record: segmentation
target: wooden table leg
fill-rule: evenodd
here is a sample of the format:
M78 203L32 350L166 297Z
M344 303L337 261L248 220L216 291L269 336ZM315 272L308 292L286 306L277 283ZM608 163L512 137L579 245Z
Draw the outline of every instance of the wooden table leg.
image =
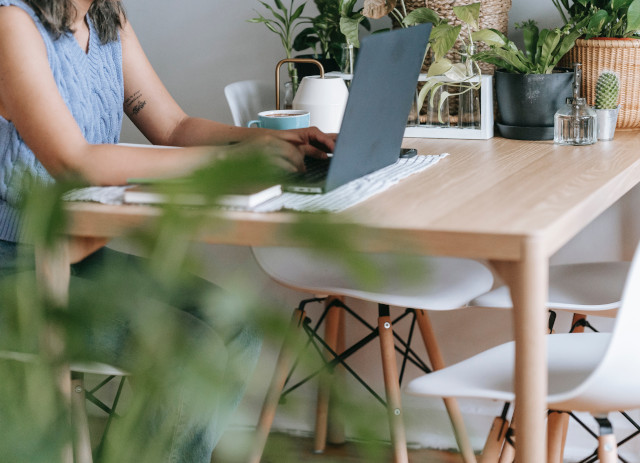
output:
M515 384L516 399L514 412L517 423L517 434L516 460L520 463L546 463L546 437L545 426L547 386L548 376L546 362L547 349L545 337L547 330L547 316L546 305L548 290L548 261L542 244L533 239L524 243L522 251L522 259L518 262L497 262L493 265L510 288L514 309L514 330L516 343Z

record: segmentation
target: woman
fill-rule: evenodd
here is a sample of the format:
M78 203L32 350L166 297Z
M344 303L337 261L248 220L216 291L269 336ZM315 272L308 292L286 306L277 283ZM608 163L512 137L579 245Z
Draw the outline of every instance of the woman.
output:
M243 151L246 144L255 143L264 148L276 163L289 170L303 169L303 155L323 156L333 149L335 138L313 128L287 131L241 128L187 116L167 92L145 56L131 26L126 19L119 0L0 0L0 277L13 274L19 269L18 256L31 252L26 243L17 206L24 192L23 178L29 176L44 184L67 178L81 178L93 185L119 185L134 177L155 177L180 175L218 159ZM171 440L164 447L163 461L208 462L213 448L224 427L223 419L238 401L248 374L257 356L259 342L243 328L219 326L202 305L210 285L192 278L188 300L167 294L163 301L181 310L177 320L188 331L214 339L201 343L208 346L222 346L224 353L215 352L217 358L225 358L223 376L229 376L228 396L213 397L208 410L224 410L207 420L188 416L188 393L180 403L163 404L144 415L172 422ZM109 267L123 261L129 272L141 266L131 258L102 248L105 243L97 240L74 241L72 248L73 275L70 289L71 299L87 301L86 281L113 277ZM131 321L117 319L95 336L95 358L117 363L127 356L127 335ZM184 147L173 150L117 146L124 113L153 144ZM139 285L145 296L159 298L162 287L136 270L133 277L144 280ZM153 439L155 424L146 429L145 438ZM170 387L182 388L178 381Z

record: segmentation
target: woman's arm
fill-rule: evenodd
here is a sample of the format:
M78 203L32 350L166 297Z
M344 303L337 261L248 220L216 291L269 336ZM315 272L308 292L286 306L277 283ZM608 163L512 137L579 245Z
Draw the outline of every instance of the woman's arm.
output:
M125 99L124 108L127 115L138 128L153 144L174 146L215 145L249 140L254 137L268 134L305 148L306 154L313 154L313 147L320 148L321 152L332 151L336 136L325 134L314 128L292 131L273 131L264 129L236 127L200 118L189 117L179 106L165 88L149 62L130 24L127 21L121 34L123 53L123 67L125 90Z
M217 158L222 158L241 150L238 146L196 147L171 150L105 145L92 145L87 142L58 90L49 65L45 45L36 26L28 14L18 7L0 7L0 115L14 124L22 138L50 174L56 178L78 176L95 185L111 185L124 184L130 177L156 177L181 175ZM272 148L268 151L276 156L279 162L299 167L302 161L302 151L294 140L288 143L261 133L261 142ZM148 130L161 142L171 141L178 126L184 124L185 118L175 116L183 111L174 109L168 112L171 118L161 117L162 123L153 122ZM147 96L150 106L160 115L170 99L162 87L155 87ZM175 124L166 123L170 118Z

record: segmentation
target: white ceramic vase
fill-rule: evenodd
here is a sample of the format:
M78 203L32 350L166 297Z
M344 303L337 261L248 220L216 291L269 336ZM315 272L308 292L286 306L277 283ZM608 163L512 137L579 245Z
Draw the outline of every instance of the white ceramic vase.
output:
M331 76L326 76L322 78L319 76L306 76L301 82L293 100L293 109L306 110L310 112L310 124L317 127L324 132L329 133L338 133L340 128L348 96L348 90L342 78Z

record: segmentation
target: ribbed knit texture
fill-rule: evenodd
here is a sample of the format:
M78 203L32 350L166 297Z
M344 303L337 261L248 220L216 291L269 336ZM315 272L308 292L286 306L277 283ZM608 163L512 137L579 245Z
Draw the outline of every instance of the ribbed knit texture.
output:
M124 93L122 70L122 54L120 41L101 44L96 30L91 20L87 17L90 28L89 52L85 53L73 35L68 33L57 39L47 31L31 8L20 0L0 0L0 6L15 5L28 12L35 22L45 43L49 62L58 89L87 141L92 144L111 144L118 143L122 124ZM0 116L0 240L21 241L20 218L17 208L23 194L29 194L23 184L24 176L30 176L45 184L55 182L23 141L13 124Z

